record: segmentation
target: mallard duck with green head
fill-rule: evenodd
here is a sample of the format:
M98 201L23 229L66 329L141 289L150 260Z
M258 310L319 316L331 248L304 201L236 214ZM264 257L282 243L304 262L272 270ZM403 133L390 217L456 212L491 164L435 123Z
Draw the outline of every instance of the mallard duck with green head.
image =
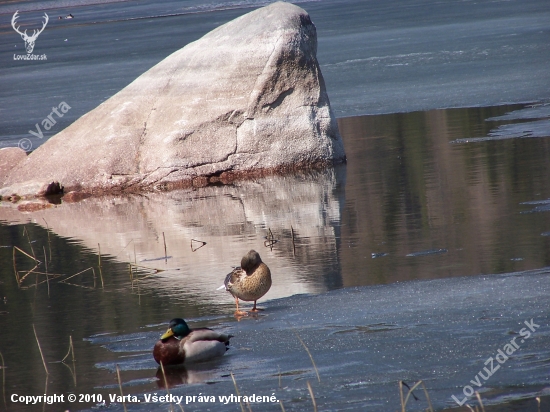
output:
M175 318L170 321L169 328L160 338L154 347L153 354L155 361L160 364L167 365L183 364L207 361L224 355L228 348L229 340L233 335L223 334L208 328L204 328L190 329L186 322L180 318Z
M272 284L271 273L269 268L261 259L259 254L255 250L251 250L241 259L241 266L236 268L226 276L224 283L219 289L225 288L235 298L236 306L236 310L235 315L245 315L247 313L239 310L239 299L246 301L253 301L254 305L251 311L254 312L261 310L256 307L256 302L268 292Z

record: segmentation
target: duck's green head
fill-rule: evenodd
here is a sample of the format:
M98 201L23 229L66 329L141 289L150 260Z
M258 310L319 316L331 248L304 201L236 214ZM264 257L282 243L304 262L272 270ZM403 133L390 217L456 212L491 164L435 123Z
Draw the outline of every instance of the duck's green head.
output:
M173 336L179 340L186 336L190 333L190 329L184 320L180 318L176 318L171 320L169 324L169 329L159 338L163 341L167 340L169 337Z

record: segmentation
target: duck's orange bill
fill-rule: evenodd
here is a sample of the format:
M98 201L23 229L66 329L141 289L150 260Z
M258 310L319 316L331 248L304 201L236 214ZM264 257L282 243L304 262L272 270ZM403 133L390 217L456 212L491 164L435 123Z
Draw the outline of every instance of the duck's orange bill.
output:
M174 335L173 330L169 328L160 338L162 340L169 338L169 337Z

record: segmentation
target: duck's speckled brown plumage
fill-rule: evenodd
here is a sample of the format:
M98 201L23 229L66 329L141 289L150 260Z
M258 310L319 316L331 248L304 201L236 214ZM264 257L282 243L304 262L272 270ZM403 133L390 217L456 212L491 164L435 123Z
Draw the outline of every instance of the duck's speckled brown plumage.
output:
M269 290L272 284L271 273L267 265L261 259L259 254L255 250L251 250L241 259L241 266L236 268L226 276L224 284L226 290L230 292L236 299L237 313L241 313L238 307L238 299L245 301L254 301L254 306L252 311L256 311L256 301L266 294Z

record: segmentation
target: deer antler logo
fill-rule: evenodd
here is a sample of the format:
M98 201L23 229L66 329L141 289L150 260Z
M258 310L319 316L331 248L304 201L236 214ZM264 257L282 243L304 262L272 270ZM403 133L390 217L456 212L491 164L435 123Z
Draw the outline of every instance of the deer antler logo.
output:
M35 44L35 42L40 33L44 30L49 20L48 14L44 13L45 22L44 20L41 30L34 29L32 35L30 36L27 35L27 30L21 32L17 26L16 28L16 20L19 18L18 11L16 11L13 16L11 22L13 29L19 34L20 34L25 43L26 50L28 54L32 54Z

